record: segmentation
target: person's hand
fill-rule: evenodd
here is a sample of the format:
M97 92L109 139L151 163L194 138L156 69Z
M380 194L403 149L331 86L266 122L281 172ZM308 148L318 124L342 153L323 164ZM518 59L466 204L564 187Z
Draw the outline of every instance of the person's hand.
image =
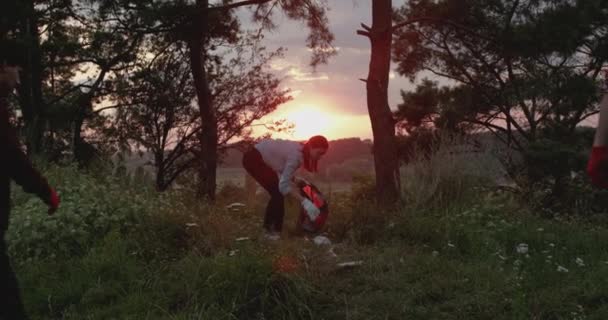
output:
M301 203L302 206L306 211L311 221L315 221L318 216L319 216L320 212L320 211L310 200L305 198Z
M0 91L4 95L8 94L14 90L14 88L20 84L20 79L19 74L20 68L15 66L9 66L4 64L0 64Z
M588 160L587 171L593 185L602 188L608 188L608 147L604 146L596 146L592 148L590 159Z
M48 215L53 215L58 208L60 203L60 199L58 195L54 189L50 189L50 196L47 203L48 207Z

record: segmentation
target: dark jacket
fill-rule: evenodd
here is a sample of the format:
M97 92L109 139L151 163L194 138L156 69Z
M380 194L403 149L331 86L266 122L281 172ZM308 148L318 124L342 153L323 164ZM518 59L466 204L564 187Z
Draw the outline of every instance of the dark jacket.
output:
M18 141L16 132L9 123L9 115L7 101L5 97L0 96L0 236L3 236L8 226L9 215L10 211L10 183L12 179L23 188L25 192L36 194L47 204L50 199L51 190L46 180L33 166L22 150Z

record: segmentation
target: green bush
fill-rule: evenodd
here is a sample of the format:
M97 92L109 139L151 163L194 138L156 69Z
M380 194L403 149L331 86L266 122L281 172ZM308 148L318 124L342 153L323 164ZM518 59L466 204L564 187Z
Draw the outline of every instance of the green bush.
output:
M35 258L81 255L88 251L89 247L101 239L112 229L127 233L144 218L161 206L159 198L152 189L140 186L139 188L128 188L119 180L109 175L103 178L93 176L80 171L74 166L48 168L44 171L51 185L56 188L61 198L60 209L52 216L47 216L45 204L33 195L24 194L19 187L14 187L15 201L7 237L10 253L20 262Z
M581 130L564 141L545 138L529 145L524 155L517 181L520 188L520 199L538 213L544 216L551 217L558 215L588 215L607 212L607 191L595 189L591 184L586 173L586 166L589 154L588 142L589 138L587 130Z
M559 183L552 179L544 179L525 186L519 194L521 201L531 207L534 212L546 217L553 217L563 215L570 215L589 216L608 213L608 191L594 187L589 180L585 171L573 171L567 176L561 178Z

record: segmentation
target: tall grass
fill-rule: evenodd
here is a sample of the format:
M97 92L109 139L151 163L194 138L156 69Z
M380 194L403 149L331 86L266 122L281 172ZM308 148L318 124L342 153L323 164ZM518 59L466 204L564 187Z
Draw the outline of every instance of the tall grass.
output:
M45 215L45 204L15 188L15 204L8 236L9 249L22 287L27 308L35 319L314 319L311 306L318 295L318 291L295 274L282 274L273 269L273 257L260 251L264 249L244 244L233 253L235 238L245 236L255 225L241 220L252 218L245 212L231 212L221 205L213 206L197 199L189 191L160 193L107 175L92 175L69 166L44 168L46 175L62 196L62 206L52 218Z
M231 187L224 190L220 204L207 205L187 193L169 193L161 195L118 181L98 186L100 179L71 168L54 168L47 172L63 194L66 204L56 215L53 228L31 227L47 220L43 205L18 192L10 242L27 308L34 319L606 319L608 315L608 285L602 280L608 276L607 225L605 220L591 225L580 222L539 219L508 194L492 190L499 172L492 157L483 152L472 155L454 153L455 146L463 142L446 140L430 158L417 157L402 168L404 205L394 212L379 211L369 197L373 190L373 179L368 176L357 177L350 193L334 193L331 198L330 217L325 230L334 243L332 256L328 247L318 247L301 237L292 237L285 231L283 241L272 243L259 241L255 232L260 231L266 197L258 197L254 206L238 212L227 210L224 204L239 200L240 190ZM86 246L57 246L74 226L86 231ZM286 230L293 223L299 211L297 201L287 201ZM363 265L350 269L337 267L337 262L363 260ZM61 257L53 256L55 249L66 252ZM523 243L528 249L527 253L517 250ZM235 241L242 236L251 237L246 241ZM29 237L34 230L39 236Z
M479 192L479 188L495 185L502 175L502 169L489 151L483 150L472 151L470 142L465 138L445 135L437 139L431 149L435 151L429 156L415 150L409 162L401 167L400 171L402 187L402 197L408 210L419 210L425 208L439 208L448 206L452 204L461 202L464 198L472 196Z

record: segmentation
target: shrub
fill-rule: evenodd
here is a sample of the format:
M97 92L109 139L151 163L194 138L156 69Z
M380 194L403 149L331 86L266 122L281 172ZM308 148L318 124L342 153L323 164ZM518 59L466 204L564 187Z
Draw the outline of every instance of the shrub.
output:
M45 173L51 184L57 189L62 201L59 210L51 217L46 215L46 205L34 196L24 194L19 187L14 187L15 197L15 205L12 211L10 225L7 235L9 250L19 261L35 258L80 255L112 229L127 233L146 216L160 207L159 199L152 189L140 186L136 188L126 188L120 180L109 175L104 178L94 177L79 170L74 166L46 168Z

